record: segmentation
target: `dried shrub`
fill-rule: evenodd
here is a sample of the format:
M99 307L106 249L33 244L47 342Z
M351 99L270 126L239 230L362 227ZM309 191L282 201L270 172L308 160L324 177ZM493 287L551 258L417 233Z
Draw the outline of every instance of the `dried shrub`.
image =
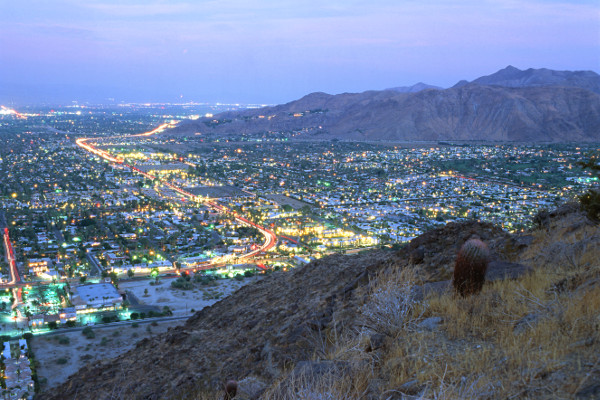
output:
M420 302L415 299L416 295L415 284L404 274L391 277L379 277L370 295L368 300L361 310L365 328L372 331L394 337L396 337L405 329L415 321L421 315L416 315L415 311L419 308Z
M310 368L295 369L286 377L272 386L260 398L264 400L349 400L362 398L367 386L370 376L363 371L351 368L345 364L332 363L312 362ZM321 364L325 364L326 368L320 368Z
M589 190L589 191L578 197L582 208L587 214L590 219L596 221L600 221L600 190Z

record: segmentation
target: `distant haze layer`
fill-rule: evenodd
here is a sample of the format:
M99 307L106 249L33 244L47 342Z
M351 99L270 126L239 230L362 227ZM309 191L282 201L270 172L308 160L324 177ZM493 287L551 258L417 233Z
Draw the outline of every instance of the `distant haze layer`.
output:
M158 0L97 0L89 2L31 0L0 2L0 103L12 105L46 102L169 102L282 103L312 92L342 93L407 86L420 82L447 88L461 79L471 79L505 65L546 67L558 70L597 70L600 63L600 3L594 0L454 1L436 0L427 2L378 0L359 2L340 0L277 1L233 0L227 2L180 0L173 2Z

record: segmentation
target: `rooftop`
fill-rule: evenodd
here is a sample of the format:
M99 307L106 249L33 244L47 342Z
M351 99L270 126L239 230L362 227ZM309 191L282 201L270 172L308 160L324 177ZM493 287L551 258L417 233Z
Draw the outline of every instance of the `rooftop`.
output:
M116 288L112 284L108 283L100 283L96 284L90 284L76 287L76 294L83 300L87 303L92 303L98 300L106 299L113 300L111 299L121 298L121 297Z

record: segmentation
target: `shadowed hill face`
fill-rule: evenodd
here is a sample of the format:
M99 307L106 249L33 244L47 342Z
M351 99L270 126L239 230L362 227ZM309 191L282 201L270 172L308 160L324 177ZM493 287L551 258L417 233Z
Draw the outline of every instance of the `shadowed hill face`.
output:
M592 91L576 87L550 86L515 87L485 86L476 82L444 90L425 90L414 93L401 93L393 91L372 91L354 94L327 95L322 93L311 94L299 100L282 105L255 110L223 113L211 118L187 122L169 132L184 134L238 135L243 131L245 135L261 137L268 132L303 132L296 138L318 140L324 139L359 140L430 141L445 140L538 142L595 141L600 140L600 95Z
M424 90L431 89L440 90L444 88L420 82L419 83L409 86L395 87L387 89L385 90L390 90L403 93L415 93Z
M592 71L557 71L543 68L541 69L534 69L520 70L512 66L509 66L491 75L478 78L472 82L482 85L494 85L508 87L558 86L575 87L585 89L600 94L600 75Z
M347 292L347 286L364 270L366 261L375 262L390 254L378 252L348 259L339 256L316 262L288 273L276 273L195 314L184 326L175 328L163 335L139 342L135 349L113 360L85 367L65 384L40 397L47 399L89 399L108 398L115 392L122 398L160 399L188 390L198 385L218 389L226 379L239 379L252 373L272 380L286 367L302 359L309 359L314 351L319 332L332 324L334 314L341 320L349 320L345 306L354 309L351 289Z
M409 264L410 254L416 247L424 249L424 256L421 262L425 281L446 279L449 274L444 263L452 264L457 251L465 240L475 233L488 242L495 256L504 246L509 234L492 225L473 222L451 224L423 235L398 252L384 251L373 251L353 256L329 256L287 273L275 273L255 283L245 286L232 295L192 316L184 326L174 328L164 334L140 341L134 349L112 360L107 360L99 364L86 366L62 385L42 395L41 399L94 399L103 398L152 399L167 398L202 387L220 388L227 379L239 380L247 376L259 376L269 383L299 361L312 359L314 353L325 341L326 335L334 330L340 335L357 328L359 310L368 291L369 283L378 274L391 269L401 269Z
M377 356L382 366L369 376L371 393L376 399L400 373L419 374L427 369L439 379L445 363L421 362L451 357L468 371L472 363L488 363L476 367L477 377L494 383L505 378L506 388L520 375L519 384L547 387L555 382L567 382L553 385L572 394L575 389L585 391L592 382L586 382L585 374L593 368L575 368L589 342L568 343L570 329L562 337L562 346L569 349L563 362L544 363L544 368L558 369L557 380L531 376L522 367L538 360L530 355L520 360L520 366L506 371L506 354L501 347L492 364L475 349L474 342L490 348L489 352L503 345L517 358L523 354L522 346L531 346L528 351L537 351L535 323L545 320L537 302L524 301L519 293L533 294L524 289L525 285L549 298L549 306L560 305L552 295L552 290L559 294L567 290L579 290L579 295L598 289L599 229L574 206L560 208L540 222L540 229L520 235L510 235L492 224L475 222L451 223L421 235L398 251L372 251L353 256L336 255L324 258L287 273L275 273L242 288L229 297L197 313L182 326L138 343L135 349L114 359L85 367L62 385L41 395L40 399L95 399L114 398L133 399L192 398L204 388L219 389L229 379L241 381L250 376L271 385L294 367L321 354L329 339L358 331L364 323L360 316L362 308L373 301L372 293L409 268L420 275L418 281L429 282L418 286L423 290L444 290L460 246L475 234L489 247L491 261L506 265L517 262L525 263L533 274L511 284L508 280L488 285L479 297L459 300L448 295L429 298L429 312L444 312L441 317L425 319L408 331L404 341L370 337L369 353L376 347L381 349ZM582 311L582 315L592 324L587 329L597 335L596 316ZM576 388L568 386L570 377L575 375L586 384ZM504 319L500 337L493 336L498 327L496 318ZM566 293L563 306L569 308L572 297ZM573 276L561 278L568 269L577 270ZM519 332L534 329L531 339ZM448 398L464 398L464 392L460 391ZM482 376L477 368L488 368L487 376ZM444 321L444 330L435 332L440 321ZM502 295L512 304L497 301ZM489 311L501 315L490 319ZM510 311L520 316L512 321ZM496 398L494 390L485 397ZM440 339L449 347L439 347ZM472 329L482 332L474 337Z

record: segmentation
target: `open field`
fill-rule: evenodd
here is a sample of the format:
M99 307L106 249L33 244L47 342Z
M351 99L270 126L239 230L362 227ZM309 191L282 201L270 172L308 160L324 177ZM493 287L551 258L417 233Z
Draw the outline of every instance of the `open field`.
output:
M95 337L89 340L81 331L45 336L35 336L31 343L36 359L39 363L38 374L42 390L46 390L66 381L68 377L76 372L85 365L89 363L93 364L105 358L114 357L133 348L139 340L167 331L169 327L183 324L186 320L157 322L148 319L137 324L123 325L100 329L92 327Z
M295 209L299 209L306 206L312 206L312 204L287 196L280 194L271 194L264 196L269 199L274 201L281 205L288 205Z
M89 363L96 363L102 359L115 357L133 348L139 340L167 331L171 327L185 323L185 319L174 321L156 321L145 319L130 324L104 328L100 325L92 326L95 337L90 339L80 331L60 333L34 337L31 344L39 365L38 374L43 391L66 381L68 377ZM196 283L193 290L172 289L169 278L164 280L159 284L151 286L148 280L141 281L121 282L120 287L135 295L144 305L168 306L172 311L174 316L185 316L213 304L232 293L242 286L261 278L253 277L239 281L232 279L214 281L207 285ZM148 295L144 294L144 289L148 289Z
M216 280L205 286L195 282L193 290L186 290L176 289L171 287L172 279L163 279L158 285L150 285L150 280L123 282L119 284L120 289L125 290L129 293L133 294L140 304L145 305L154 305L162 308L167 305L175 317L190 314L192 309L196 311L210 305L234 292L242 286L260 278L256 277L252 277L239 281L234 279Z

